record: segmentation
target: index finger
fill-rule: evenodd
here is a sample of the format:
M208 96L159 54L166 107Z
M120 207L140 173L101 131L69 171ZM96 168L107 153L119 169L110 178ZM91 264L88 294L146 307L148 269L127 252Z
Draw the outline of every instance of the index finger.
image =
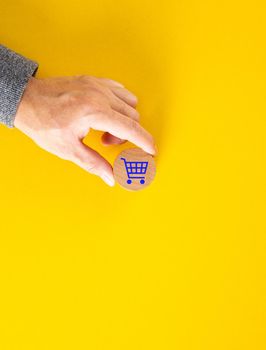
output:
M146 130L136 121L132 119L127 117L120 113L112 109L112 114L110 115L104 114L95 118L91 121L90 126L95 129L111 133L113 135L121 139L125 139L133 143L144 150L146 152L155 155L156 153L156 147L152 135Z

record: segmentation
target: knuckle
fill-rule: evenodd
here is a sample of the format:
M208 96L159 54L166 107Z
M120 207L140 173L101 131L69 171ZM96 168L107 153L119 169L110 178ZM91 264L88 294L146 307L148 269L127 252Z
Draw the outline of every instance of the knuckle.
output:
M81 93L78 91L73 91L73 90L70 92L66 92L62 94L60 96L63 101L64 104L64 102L68 105L72 105L81 104L82 102L83 97Z
M125 103L120 103L120 108L119 108L121 113L125 115L129 114L128 113L128 109Z
M108 109L108 106L102 97L97 95L90 98L88 98L88 102L87 102L89 110L94 113L99 113L103 114L107 113Z
M88 75L83 74L76 77L80 80L79 81L87 83L88 82L91 80L91 77Z
M69 103L75 104L85 113L89 112L87 113L103 112L104 108L104 107L97 95L81 93L76 93L78 94L72 94L69 98Z
M128 105L127 103L123 102L121 102L119 107L121 113L130 117L136 120L139 120L140 116L139 112L134 108Z
M138 136L140 132L140 128L139 123L135 120L131 118L127 118L126 123L127 121L127 128L130 132L131 135L136 137Z
M103 109L103 105L99 99L97 98L91 98L88 104L89 104L90 108L94 111L97 112L101 112Z
M133 119L129 119L128 121L130 129L133 131L131 132L138 132L139 130L139 126L138 122Z
M88 172L92 173L93 174L98 174L99 172L99 162L92 160L89 161L85 163L87 164L85 165Z
M100 106L95 103L91 101L87 103L85 107L85 113L87 114L92 118L96 118L94 117L98 116L98 114L102 112L102 110Z
M95 77L93 76L85 75L81 75L79 78L79 80L81 83L86 85L86 90L91 94L95 93L99 93L100 90L101 92L101 87L99 83Z

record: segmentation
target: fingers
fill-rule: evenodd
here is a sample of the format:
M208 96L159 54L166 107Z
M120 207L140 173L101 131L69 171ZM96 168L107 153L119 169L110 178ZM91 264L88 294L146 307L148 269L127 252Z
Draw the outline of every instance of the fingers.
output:
M95 115L91 114L87 115L89 126L97 130L105 131L105 133L102 138L103 144L116 144L124 142L123 140L127 140L142 148L146 152L155 155L156 151L153 138L138 122L139 118L139 113L136 111L135 107L137 103L137 97L128 90L120 83L114 80L100 77L92 77L95 79L101 84L110 89L104 89L103 93L109 98L110 108L109 110L98 114L95 119Z
M129 105L118 98L115 98L111 103L111 107L116 111L122 114L126 117L132 118L138 122L139 122L140 116L138 111L134 108L130 106ZM105 145L116 145L124 143L126 141L122 139L108 133L104 133L102 137L102 143Z
M110 105L114 110L139 122L140 117L139 112L135 109L138 101L137 97L123 86L122 84L114 80L105 78L97 77L93 77L96 81L108 88L108 90L104 89L103 93L104 92L109 99ZM102 143L105 145L115 145L124 143L126 141L111 134L107 132L102 135Z
M108 132L113 135L121 139L127 140L133 143L141 148L148 153L152 154L152 155L156 154L156 150L155 146L154 141L150 133L143 128L138 122L130 118L126 117L117 111L111 110L110 114L102 114L96 118L90 118L88 115L90 126L95 129Z
M122 114L137 121L139 121L140 117L139 112L134 108L114 95L114 97L110 100L110 104L113 109ZM105 145L116 145L124 143L126 141L112 135L108 133L105 133L102 137L102 143Z
M95 77L97 80L104 83L108 86L113 86L124 87L124 85L114 80L106 78L99 77Z
M109 87L113 94L131 106L135 108L137 104L138 100L137 96L135 95L124 87L125 86L115 80L104 78L98 78L100 77L96 78L99 82Z
M135 108L137 106L138 100L137 96L132 93L128 90L127 89L114 86L111 86L110 88L115 96L122 100L129 105Z
M80 167L92 174L94 174L102 178L102 180L110 186L114 186L115 182L111 165L97 152L86 145L80 140L78 140L75 146L75 151L73 156L71 160Z
M137 121L139 121L140 116L138 111L134 108L125 102L120 99L116 97L114 97L111 101L111 107L116 111Z

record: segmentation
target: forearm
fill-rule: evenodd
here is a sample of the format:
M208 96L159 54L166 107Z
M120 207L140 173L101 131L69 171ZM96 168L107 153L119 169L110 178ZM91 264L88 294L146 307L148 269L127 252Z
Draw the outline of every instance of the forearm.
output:
M27 84L31 76L35 75L38 68L38 63L27 58L15 52L0 44L0 123L1 123L11 128L14 127L14 120L17 110L19 104Z

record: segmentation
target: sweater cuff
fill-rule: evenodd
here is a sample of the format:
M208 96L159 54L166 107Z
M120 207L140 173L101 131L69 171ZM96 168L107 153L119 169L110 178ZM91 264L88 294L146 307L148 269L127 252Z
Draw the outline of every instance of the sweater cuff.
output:
M15 52L0 44L0 122L10 128L14 128L14 121L17 110L24 91L28 82L31 77L35 75L38 68L38 63L27 58Z

